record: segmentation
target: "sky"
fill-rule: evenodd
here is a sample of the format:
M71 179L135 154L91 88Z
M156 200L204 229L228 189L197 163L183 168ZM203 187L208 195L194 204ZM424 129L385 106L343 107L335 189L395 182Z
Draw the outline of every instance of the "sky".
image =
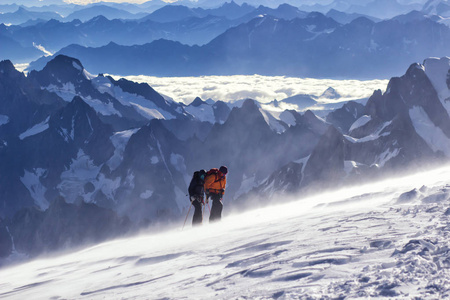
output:
M148 0L64 0L66 3L70 3L82 5L85 5L98 2L106 2L125 3L133 3L140 4L146 2L148 2ZM167 1L163 0L165 2L173 2L175 1L165 0ZM46 0L42 0L44 1Z
M107 2L126 3L130 3L139 4L150 1L148 0L59 0L67 3L71 3L75 4L84 5L90 4L98 2ZM309 5L316 4L314 3L325 5L330 3L334 0L298 0L299 6L303 4ZM57 0L33 0L40 3L38 5L47 5L57 3ZM0 0L0 4L10 4L14 3L19 4L23 4L23 2L19 0ZM427 0L399 0L397 1L404 4L409 3L423 3ZM348 0L348 2L358 4L362 0ZM177 2L177 0L161 0L167 2ZM238 1L234 0L239 3L246 1L244 0ZM37 5L34 2L32 5ZM276 3L281 1L277 0ZM229 2L232 0L226 0ZM197 2L196 0L192 2ZM371 0L364 0L369 1Z
M129 3L142 3L150 1L148 0L63 0L68 3L86 4L98 2L109 2L124 3L122 2ZM316 3L323 4L327 4L333 1L334 0L308 0L310 1L303 0L299 0L299 5L306 4L311 4ZM427 0L401 0L398 2L403 3L422 3L426 1ZM177 0L163 0L161 1L168 2L177 2ZM39 0L44 3L47 1L45 0ZM195 2L197 1L193 1L191 2ZM230 2L231 0L227 1Z

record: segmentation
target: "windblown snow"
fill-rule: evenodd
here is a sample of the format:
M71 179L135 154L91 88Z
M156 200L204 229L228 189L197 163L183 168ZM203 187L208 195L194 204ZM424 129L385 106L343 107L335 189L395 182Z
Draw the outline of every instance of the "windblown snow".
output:
M442 299L450 297L450 230L448 219L450 212L450 167L446 167L406 177L349 188L235 215L226 214L221 222L192 229L189 223L183 231L179 229L108 242L70 254L44 258L0 270L0 298L5 299L238 299L288 299L305 298L312 299L389 297L399 299L427 298ZM146 197L151 190L141 196Z

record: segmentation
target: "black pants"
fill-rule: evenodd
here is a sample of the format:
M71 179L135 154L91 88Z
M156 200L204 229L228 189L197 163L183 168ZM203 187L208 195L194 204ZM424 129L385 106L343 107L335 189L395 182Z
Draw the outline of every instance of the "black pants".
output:
M202 224L202 220L203 216L202 211L202 205L200 201L198 200L194 200L193 202L192 200L192 205L193 205L195 209L193 217L192 224L193 226L200 225Z
M223 207L222 201L222 195L218 194L210 194L212 202L211 212L210 215L209 222L220 221L221 219L221 215Z

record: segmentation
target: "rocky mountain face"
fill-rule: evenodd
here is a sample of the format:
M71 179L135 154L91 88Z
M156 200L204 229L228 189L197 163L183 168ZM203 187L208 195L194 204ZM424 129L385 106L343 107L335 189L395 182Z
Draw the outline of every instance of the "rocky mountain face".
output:
M406 169L435 165L450 158L449 147L450 143L448 98L450 90L448 82L450 66L448 57L440 59L428 59L422 64L412 64L403 76L392 78L384 94L376 90L365 106L351 102L329 114L326 119L331 125L309 156L302 160L292 162L276 171L264 182L245 196L249 198L271 199L273 195L295 191L314 192L319 186L321 190L328 187L335 187L341 184L348 183Z
M347 134L352 124L362 116L364 112L364 105L352 101L347 102L349 103L344 104L342 108L337 109L327 115L326 120L327 122L332 124L333 126L344 134Z
M1 221L0 226L1 254L5 256L14 251L35 255L44 251L103 240L139 228L180 221L189 206L187 187L194 171L227 165L230 170L225 198L228 207L238 209L266 203L300 191L309 192L330 188L413 166L441 161L450 157L449 79L450 59L428 59L422 64L413 64L403 76L392 78L385 93L376 90L365 106L351 101L322 120L309 111L302 113L290 110L274 116L257 102L249 99L234 107L224 102L206 102L197 97L189 106L167 100L148 85L102 75L94 76L87 72L79 60L64 56L57 56L40 71L33 71L26 76L15 70L9 61L0 62L0 180ZM330 88L325 94L331 98L337 93Z
M248 99L235 108L223 102L205 102L198 98L188 106L167 100L147 85L101 75L94 76L87 72L79 60L64 56L57 56L40 71L32 71L27 76L15 70L9 61L2 61L0 75L2 93L0 97L0 163L2 184L0 188L2 203L1 217L5 219L1 237L14 241L14 246L5 248L34 255L52 248L59 249L65 245L105 239L108 235L92 232L85 239L79 238L64 242L50 241L59 234L64 234L65 224L60 231L45 232L53 226L46 225L52 219L71 218L75 227L73 235L79 235L89 224L80 216L81 212L107 214L114 213L113 222L123 224L123 217L132 220L128 228L151 226L178 220L189 205L185 194L193 171L226 165L235 173L228 180L227 196L229 201L261 182L276 169L311 152L328 126L311 112L301 115L293 110L284 112L293 120L288 124L263 110L260 104ZM39 236L52 235L47 247ZM120 226L111 231L117 234L122 233Z

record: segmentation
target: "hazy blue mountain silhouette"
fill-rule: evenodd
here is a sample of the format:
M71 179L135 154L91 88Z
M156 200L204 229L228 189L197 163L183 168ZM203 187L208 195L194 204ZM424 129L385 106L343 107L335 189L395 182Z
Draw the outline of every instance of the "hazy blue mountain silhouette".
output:
M189 46L165 40L160 40L140 46L126 47L113 43L97 48L89 48L73 45L62 49L57 53L81 58L90 71L99 72L105 71L114 74L143 74L165 76L252 74L328 77L384 78L394 74L399 74L413 61L419 61L426 57L434 56L438 57L445 56L450 45L450 28L429 19L413 19L403 23L394 19L376 23L364 17L358 18L347 24L343 25L319 13L312 13L302 19L285 20L267 16L256 18L247 23L231 28L204 46ZM31 64L30 68L40 69L51 58L43 58Z

